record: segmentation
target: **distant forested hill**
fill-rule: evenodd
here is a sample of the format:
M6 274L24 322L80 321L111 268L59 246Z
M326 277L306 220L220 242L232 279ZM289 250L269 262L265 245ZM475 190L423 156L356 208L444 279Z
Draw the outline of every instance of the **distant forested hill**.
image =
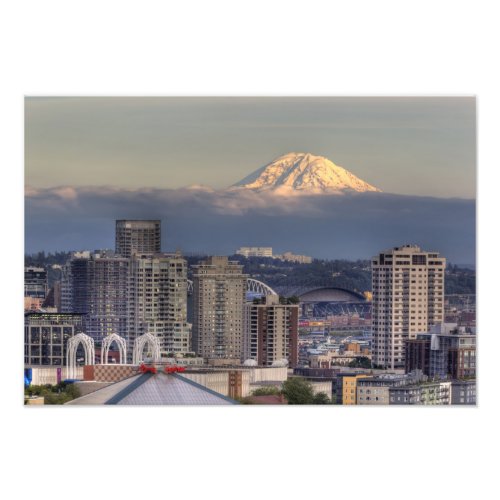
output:
M371 291L371 276L370 261L366 260L349 261L345 260L326 260L316 259L310 264L298 264L265 257L257 257L247 258L238 255L234 255L229 258L240 262L244 267L244 272L272 287L337 287L359 292ZM450 264L446 268L445 289L445 294L474 294L476 277L475 270ZM39 252L39 253L25 256L25 265L45 267L49 268L49 284L58 277L58 273L51 272L51 266L55 264L63 265L70 256L70 252L62 252L50 253ZM188 264L192 266L205 258L204 256L187 256Z
M349 261L345 260L324 260L316 259L310 264L297 264L266 257L257 257L247 258L234 254L230 259L239 261L244 267L244 272L272 287L315 287L337 287L359 292L371 291L371 274L370 261L366 260ZM449 265L446 270L445 287L445 294L475 294L475 270ZM195 264L204 257L188 257L190 265Z

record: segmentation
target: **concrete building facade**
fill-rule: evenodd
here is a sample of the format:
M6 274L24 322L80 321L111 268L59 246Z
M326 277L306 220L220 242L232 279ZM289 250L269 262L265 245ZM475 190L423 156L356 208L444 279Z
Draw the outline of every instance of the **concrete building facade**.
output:
M421 369L423 373L431 378L439 378L460 379L476 377L476 334L468 333L464 327L459 327L455 324L439 324L431 327L431 332L418 334L415 339L406 340L405 359L405 371L409 372L415 369Z
M415 338L418 333L429 331L431 325L443 322L444 306L444 277L446 260L437 253L424 251L415 245L405 245L381 253L372 259L372 288L373 292L372 309L372 325L373 335L372 358L374 365L389 369L401 368L405 366L405 340Z
M405 405L409 404L428 405L447 405L451 404L451 381L434 381L432 382L427 382L417 385L409 385L389 388L389 404L394 405Z
M85 332L95 340L100 342L105 336L115 333L122 337L127 338L128 334L128 306L127 302L129 267L129 259L117 256L112 253L87 253L73 256L65 267L61 289L61 304L62 312L85 314Z
M24 296L33 298L42 299L42 301L46 297L48 290L47 272L44 268L38 267L25 267L24 272Z
M25 365L32 366L62 366L66 365L66 354L68 341L77 333L80 333L83 329L83 316L79 314L43 313L25 313L25 320L24 361Z
M128 341L131 346L137 337L148 332L154 334L160 341L160 353L164 358L170 353L186 353L190 351L191 335L191 326L187 321L187 261L179 254L167 254L163 253L142 255L136 253L130 260L128 288Z
M472 380L453 380L451 384L451 404L464 405L476 405L476 379Z
M410 385L414 385L424 380L424 376L421 372L417 371L410 374L384 374L377 376L357 379L357 391L356 400L358 405L386 405L390 404L390 390L394 388L403 387Z
M299 306L295 304L287 304L281 303L278 295L269 295L245 305L244 328L244 359L253 359L261 366L269 366L279 360L286 359L290 368L295 368L298 364L298 326Z
M115 252L123 257L130 257L136 253L144 254L147 253L157 253L161 251L161 220L116 220L115 243Z
M246 295L247 282L247 275L243 274L243 266L223 256L213 256L193 267L193 350L199 355L206 358L236 358L241 359L243 355L243 313Z

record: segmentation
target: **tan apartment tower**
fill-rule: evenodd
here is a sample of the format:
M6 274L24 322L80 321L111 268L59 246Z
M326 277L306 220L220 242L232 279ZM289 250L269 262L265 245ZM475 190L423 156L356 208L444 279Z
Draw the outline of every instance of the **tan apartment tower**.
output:
M253 359L261 366L269 366L278 361L286 358L289 367L294 368L298 365L298 327L299 305L286 303L287 299L280 300L279 295L269 295L260 299L256 299L252 302L248 302L245 306L244 331L244 359Z
M124 258L129 258L136 253L142 254L149 253L157 253L161 251L161 220L116 220L115 243L115 252Z
M417 333L428 332L432 325L443 322L444 294L444 279L446 260L437 253L424 251L416 245L404 245L381 253L372 258L372 289L373 293L372 310L372 360L373 364L389 369L405 368L405 340L416 338Z
M151 333L159 339L161 357L165 357L170 353L188 353L191 349L191 326L187 321L187 262L179 253L175 254L160 253L154 254L135 254L129 261L128 306L129 341L131 347L137 337L146 333Z
M243 267L237 262L228 260L227 256L213 256L193 267L193 350L199 355L208 359L219 358L236 358L241 359L243 355L243 311L246 297L247 275L243 274Z

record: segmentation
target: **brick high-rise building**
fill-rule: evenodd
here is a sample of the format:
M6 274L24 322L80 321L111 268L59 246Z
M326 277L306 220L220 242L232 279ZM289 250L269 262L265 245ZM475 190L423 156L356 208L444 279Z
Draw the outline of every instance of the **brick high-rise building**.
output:
M295 368L298 363L298 324L299 306L295 304L281 303L278 295L269 295L260 300L256 300L245 305L244 335L244 359L255 359L260 366L268 366L279 360L286 359L290 367Z
M193 281L193 349L198 354L206 358L236 358L241 359L243 355L243 310L246 297L247 275L242 272L243 267L238 262L230 261L225 256L214 256L194 266Z
M381 253L372 259L372 288L373 292L372 311L372 328L373 334L372 357L373 364L390 369L405 368L405 340L415 338L417 333L428 332L432 325L443 322L444 286L444 279L446 260L437 253L424 251L415 245L405 245Z
M157 253L161 251L161 220L116 220L115 245L115 253L127 258L136 253L142 254L149 253Z

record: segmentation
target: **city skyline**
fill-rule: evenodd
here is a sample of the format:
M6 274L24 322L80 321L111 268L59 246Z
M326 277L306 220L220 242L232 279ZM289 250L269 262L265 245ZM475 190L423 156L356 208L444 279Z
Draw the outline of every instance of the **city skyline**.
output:
M446 269L446 257L414 245L383 250L364 266L342 263L309 262L306 282L301 268L287 268L280 276L278 263L251 262L251 255L232 260L225 256L212 256L197 262L181 254L162 253L160 220L115 220L115 251L75 252L59 266L25 267L25 404L128 405L189 405L227 403L310 405L324 404L369 405L472 405L476 403L476 308L469 294L445 293L445 275L453 276L457 268ZM358 275L358 285L331 281L339 275L352 276ZM291 274L303 284L284 284L283 278ZM371 286L359 275L371 269ZM97 389L86 394L89 381L97 385ZM149 388L136 390L153 377ZM242 249L259 253L273 249ZM59 269L57 279L48 269ZM468 280L461 274L464 286Z

